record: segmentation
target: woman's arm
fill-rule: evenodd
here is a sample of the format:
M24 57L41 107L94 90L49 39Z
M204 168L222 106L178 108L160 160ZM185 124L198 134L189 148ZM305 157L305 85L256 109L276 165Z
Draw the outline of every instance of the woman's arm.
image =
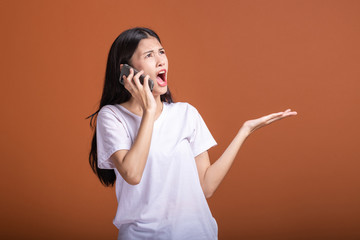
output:
M149 88L148 83L149 76L147 74L144 80L144 85L140 84L139 78L143 71L141 71L133 77L133 69L131 69L128 77L124 77L124 84L126 89L130 92L132 96L141 107L143 111L142 119L137 136L130 150L120 150L111 155L110 159L114 164L121 175L128 184L135 185L140 183L149 152L151 140L156 113L156 102Z
M132 185L139 184L145 167L149 151L150 145L154 122L155 118L153 114L149 113L144 113L139 130L138 134L130 150L120 150L111 155L110 160L113 162L121 176L123 177L126 182Z
M231 166L240 148L246 139L252 132L273 122L287 117L296 115L298 113L293 112L289 109L284 112L275 113L257 119L246 121L241 128L238 133L230 144L218 160L211 165L207 151L202 153L195 157L199 176L201 185L204 193L207 198L211 197L227 173Z

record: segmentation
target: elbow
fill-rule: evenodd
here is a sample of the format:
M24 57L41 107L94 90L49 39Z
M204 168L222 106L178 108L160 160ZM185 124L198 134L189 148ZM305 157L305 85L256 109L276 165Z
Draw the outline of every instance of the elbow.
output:
M212 193L210 194L205 194L205 198L208 199L211 197L212 197Z
M206 199L210 198L211 196L212 198L213 192L214 194L216 188L215 188L209 184L207 184L204 182L202 182L201 187L203 191L203 193Z
M140 182L140 180L136 179L127 179L125 180L128 184L133 185L134 185L134 186L139 184Z
M131 185L137 185L141 182L142 176L143 175L137 174L132 175L130 174L124 174L124 176L123 177L126 182Z
M135 168L130 168L126 169L120 165L119 164L115 164L117 169L121 176L128 184L133 185L138 185L140 182L142 178L142 170L141 172L139 171Z
M213 192L209 193L205 193L205 198L208 199L212 197L213 196Z
M205 190L206 189L203 190L205 198L208 199L213 196L214 192L214 191L209 189Z

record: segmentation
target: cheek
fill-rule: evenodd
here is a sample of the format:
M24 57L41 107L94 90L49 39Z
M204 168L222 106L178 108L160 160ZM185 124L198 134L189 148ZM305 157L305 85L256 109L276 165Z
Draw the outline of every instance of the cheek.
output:
M163 61L168 67L168 60L166 56L167 55L164 55L163 60Z
M154 73L154 68L151 66L147 65L143 65L142 68L143 69L145 74L150 75L150 78Z
M134 63L130 65L132 66L139 71L142 70L144 70L146 74L147 71L148 73L149 68L148 64L144 63L146 62L136 61L138 62L132 62Z
M140 57L138 57L132 56L134 57L130 59L129 64L133 67L138 70L138 71L147 69L147 65L148 65L147 61L146 61Z
M145 73L150 75L154 73L155 67L154 69L155 64L154 66L155 62L152 60L150 59L147 61L142 62L140 66L141 68L142 69L143 69Z

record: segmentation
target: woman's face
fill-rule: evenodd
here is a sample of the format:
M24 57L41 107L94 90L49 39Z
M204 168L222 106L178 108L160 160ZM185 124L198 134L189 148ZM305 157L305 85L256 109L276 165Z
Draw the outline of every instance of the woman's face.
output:
M148 37L150 38L143 39L139 42L138 46L130 60L130 64L137 70L144 70L144 75L149 75L154 82L153 95L161 95L167 93L167 83L168 61L164 49L160 43L157 39L153 37Z

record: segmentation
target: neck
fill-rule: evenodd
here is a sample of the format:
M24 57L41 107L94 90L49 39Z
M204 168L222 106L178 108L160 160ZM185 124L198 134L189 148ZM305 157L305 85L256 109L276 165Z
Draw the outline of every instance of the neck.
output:
M132 97L131 97L129 101L126 102L121 104L123 106L133 113L139 116L142 116L143 114L143 110L140 104ZM156 119L159 117L162 112L163 106L163 102L162 104L160 96L156 96L155 99L157 105L156 114Z

